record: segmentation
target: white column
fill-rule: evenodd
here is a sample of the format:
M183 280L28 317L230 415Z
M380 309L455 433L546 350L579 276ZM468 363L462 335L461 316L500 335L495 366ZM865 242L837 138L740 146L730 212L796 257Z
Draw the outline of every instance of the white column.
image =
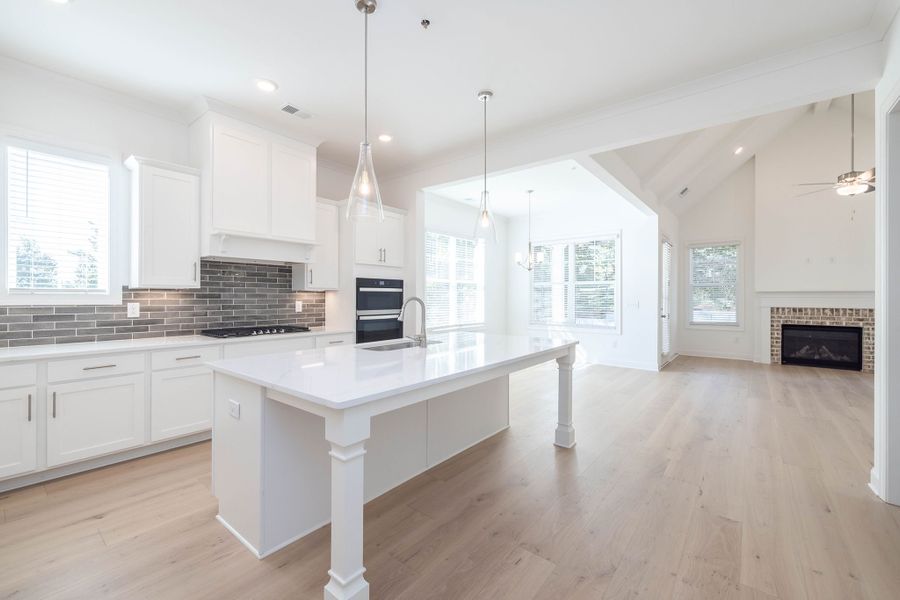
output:
M572 448L575 444L575 431L573 425L573 397L572 372L575 359L575 351L572 347L566 356L557 359L559 373L558 396L558 423L555 434L555 445L566 448Z
M369 420L367 416L357 417L344 410L326 418L326 439L330 442L331 470L331 567L328 572L330 579L324 589L324 600L369 600L369 583L364 579L363 552L364 458L366 452L365 441L369 436Z

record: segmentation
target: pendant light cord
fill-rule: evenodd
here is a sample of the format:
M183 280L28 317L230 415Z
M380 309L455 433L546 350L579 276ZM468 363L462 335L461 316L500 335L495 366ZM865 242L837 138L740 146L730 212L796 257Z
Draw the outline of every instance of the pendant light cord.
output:
M367 112L368 106L368 87L367 83L368 77L368 18L369 14L367 9L363 11L364 17L364 141L368 146L368 116Z
M855 171L855 94L851 94L851 171Z
M483 111L484 147L484 182L483 191L487 193L487 107L488 99L486 96L482 101L484 106Z

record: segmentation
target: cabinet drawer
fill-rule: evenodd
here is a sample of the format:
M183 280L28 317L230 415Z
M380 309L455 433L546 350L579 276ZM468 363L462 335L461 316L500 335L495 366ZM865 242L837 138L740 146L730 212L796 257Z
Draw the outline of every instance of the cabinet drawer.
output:
M200 347L188 348L177 350L170 350L153 352L151 356L151 365L153 371L165 369L201 365L207 362L218 360L220 357L220 350L219 346L209 346L205 347Z
M316 348L323 348L344 345L353 345L355 342L355 335L351 333L345 333L343 334L334 334L318 336L316 338Z
M14 364L6 366L0 366L0 388L9 388L36 385L36 365L32 364Z
M53 382L86 379L104 376L108 376L143 372L145 367L144 353L100 356L75 359L52 361L48 362L48 381Z
M225 345L224 350L224 358L228 359L232 358L284 352L291 352L315 348L315 340L311 337L294 337L296 338L280 339L276 340L268 339L264 341L253 341L239 342Z

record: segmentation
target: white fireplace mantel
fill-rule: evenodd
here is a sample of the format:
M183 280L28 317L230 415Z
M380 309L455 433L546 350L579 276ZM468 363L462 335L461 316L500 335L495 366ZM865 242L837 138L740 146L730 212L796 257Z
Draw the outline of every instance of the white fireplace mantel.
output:
M771 308L776 307L803 308L858 308L875 309L875 291L850 291L836 292L816 291L814 292L756 292L759 315L757 341L755 346L756 362L767 364L771 363L770 351L771 345L770 333L771 325Z

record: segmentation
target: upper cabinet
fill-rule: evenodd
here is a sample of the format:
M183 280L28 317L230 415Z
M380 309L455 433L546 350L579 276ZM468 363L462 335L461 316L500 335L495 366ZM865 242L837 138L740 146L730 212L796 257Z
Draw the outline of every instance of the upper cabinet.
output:
M404 214L385 209L384 221L362 220L356 223L355 230L355 258L357 264L396 267L404 267L405 221Z
M200 288L199 266L200 258L200 207L199 170L131 156L125 161L132 174L131 193L132 197L131 258L130 286L137 288Z
M340 284L340 225L341 211L338 205L328 201L320 200L316 208L316 228L318 239L311 262L293 265L293 290L314 291L337 290Z
M191 125L191 149L193 161L202 166L201 205L201 252L203 256L294 262L311 261L313 248L318 242L316 232L316 151L315 147L213 112L207 112Z

